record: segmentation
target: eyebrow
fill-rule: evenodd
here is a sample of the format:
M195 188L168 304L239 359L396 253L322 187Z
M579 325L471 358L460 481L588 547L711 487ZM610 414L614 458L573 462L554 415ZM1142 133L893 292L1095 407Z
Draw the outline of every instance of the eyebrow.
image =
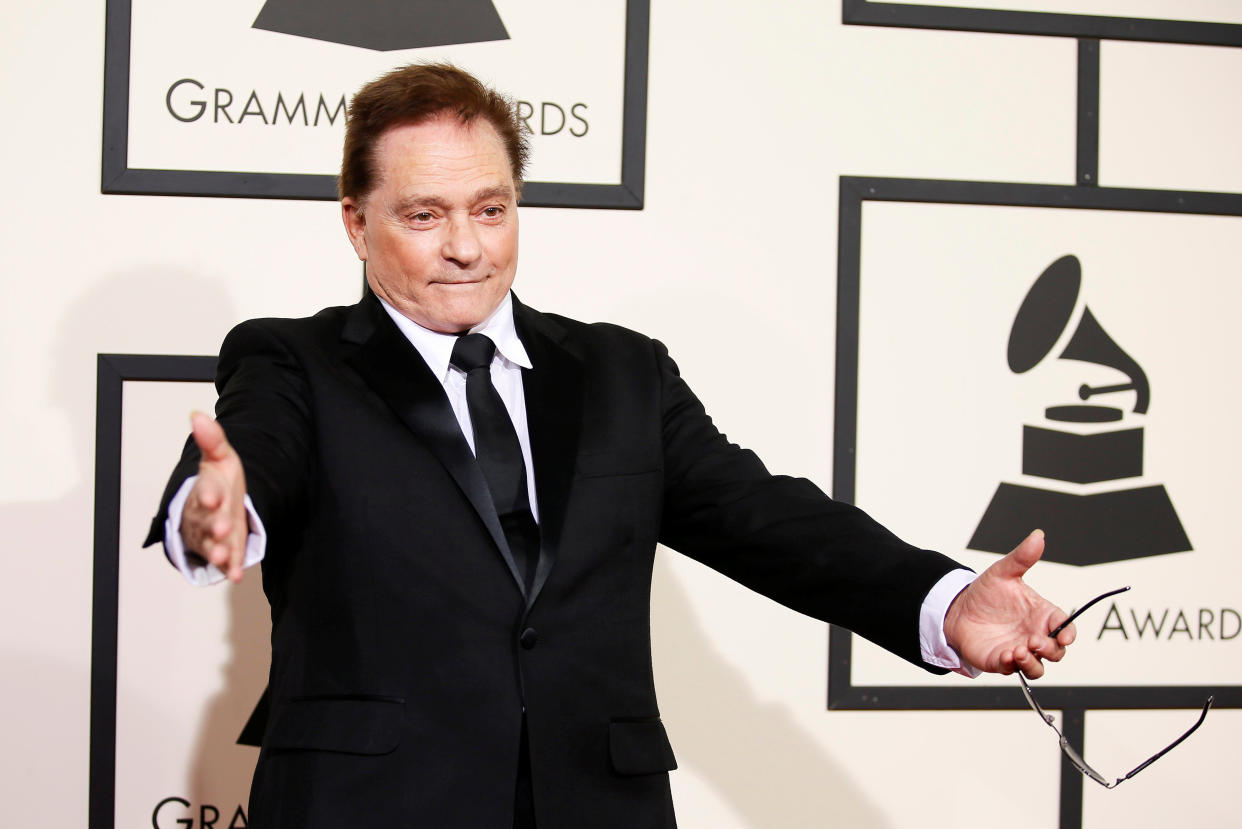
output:
M404 213L417 207L435 207L445 211L452 207L449 201L437 195L420 195L416 194L405 198L394 205L393 210L397 213ZM514 197L513 189L505 185L496 185L484 188L474 193L470 200L472 204L495 199L501 199L508 200Z

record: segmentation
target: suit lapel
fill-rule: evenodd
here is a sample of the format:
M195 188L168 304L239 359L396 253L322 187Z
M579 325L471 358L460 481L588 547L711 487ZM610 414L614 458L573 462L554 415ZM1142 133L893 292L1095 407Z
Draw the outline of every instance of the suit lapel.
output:
M342 332L342 339L359 347L345 355L345 360L410 429L419 436L450 474L481 520L502 556L518 588L525 593L523 583L499 522L486 481L464 437L442 386L420 355L388 317L377 299L369 291L367 297L353 308Z
M528 604L533 604L546 581L557 557L577 451L583 404L583 371L581 359L571 352L564 329L547 317L524 306L514 297L513 307L517 331L527 349L533 368L523 372L523 388L534 468L541 539L541 551Z

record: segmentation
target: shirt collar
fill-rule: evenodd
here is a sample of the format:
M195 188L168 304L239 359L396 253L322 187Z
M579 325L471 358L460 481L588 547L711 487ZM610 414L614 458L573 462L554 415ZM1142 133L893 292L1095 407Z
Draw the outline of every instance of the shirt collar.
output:
M414 322L389 305L384 299L377 296L384 309L402 333L416 349L439 380L444 383L448 376L452 351L457 339L456 335L439 333L423 327ZM532 368L528 354L517 334L513 316L511 292L506 294L501 303L487 319L470 329L468 333L484 333L495 343L498 354L507 367Z

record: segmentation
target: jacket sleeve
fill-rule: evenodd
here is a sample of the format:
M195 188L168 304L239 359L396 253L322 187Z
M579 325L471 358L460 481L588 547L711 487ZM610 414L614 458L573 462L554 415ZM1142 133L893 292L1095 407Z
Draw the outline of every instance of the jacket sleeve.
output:
M248 493L270 536L281 527L287 527L300 509L313 466L311 446L312 408L304 372L296 359L274 331L261 319L238 324L222 343L216 376L218 398L214 412L230 443L241 457ZM201 453L190 436L167 485L144 546L162 541L169 502L187 478L197 473Z
M665 489L660 541L756 591L802 613L850 629L915 664L930 669L921 659L919 643L919 612L926 594L943 575L960 566L946 556L906 544L855 506L832 500L809 480L771 475L754 453L731 443L717 430L662 345L656 341L656 360L661 374Z

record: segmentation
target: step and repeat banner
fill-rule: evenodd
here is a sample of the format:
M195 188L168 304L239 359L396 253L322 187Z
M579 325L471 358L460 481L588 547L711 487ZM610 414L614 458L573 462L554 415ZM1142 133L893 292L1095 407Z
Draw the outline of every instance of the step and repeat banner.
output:
M1232 377L1242 356L1232 317L1242 302L1242 196L1232 193L1111 188L1098 181L1099 40L1141 40L1229 48L1242 46L1242 13L1222 20L1219 3L1130 0L895 3L842 0L845 24L1077 38L1080 42L1077 185L846 176L840 177L833 495L861 505L896 532L982 570L1038 526L1047 532L1047 554L1032 579L1038 590L1067 609L1124 586L1079 619L1076 653L1035 687L1041 704L1053 710L1184 708L1188 726L1208 695L1218 707L1242 707L1242 562L1232 530L1235 471L1242 463L1235 413L1242 401ZM172 0L107 0L102 181L103 193L333 200L347 101L361 84L404 62L448 59L514 95L534 146L524 205L637 209L644 207L649 4L646 0L472 0L450 4L425 0L228 0L208 5ZM237 589L189 589L156 550L139 547L185 433L185 412L212 409L214 357L101 354L98 373L89 827L244 828L269 658L270 621L257 567ZM830 632L828 706L835 709L1016 709L1028 706L1013 677L933 678L839 628ZM1081 793L1062 792L1062 825L1081 815Z

